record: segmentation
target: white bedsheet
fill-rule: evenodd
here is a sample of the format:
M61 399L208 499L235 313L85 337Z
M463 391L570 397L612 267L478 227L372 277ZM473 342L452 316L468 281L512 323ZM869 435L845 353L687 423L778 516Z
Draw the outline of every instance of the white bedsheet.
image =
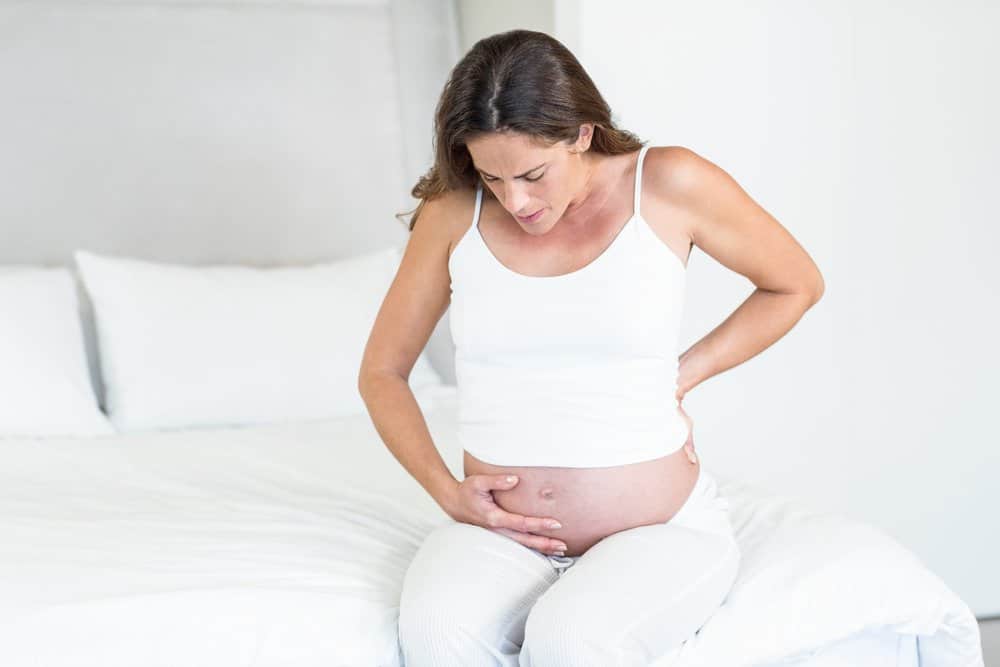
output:
M0 660L5 667L123 666L285 667L401 665L395 633L400 585L407 565L426 533L447 517L389 453L366 414L334 421L122 435L95 439L63 438L0 440ZM978 627L969 609L911 554L874 529L833 516L815 515L742 484L720 478L720 491L730 497L744 555L741 574L728 601L695 636L657 665L677 667L783 664L820 665L819 657L863 635L890 641L916 637L923 667L981 667ZM460 476L461 453L454 440L455 407L453 387L429 387L418 395L433 436L455 475Z

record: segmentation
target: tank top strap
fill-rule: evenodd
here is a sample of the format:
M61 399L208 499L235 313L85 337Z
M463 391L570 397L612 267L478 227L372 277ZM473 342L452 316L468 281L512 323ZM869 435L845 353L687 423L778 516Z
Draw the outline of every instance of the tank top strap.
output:
M640 204L640 199L642 184L642 168L645 155L650 146L648 143L641 148L638 158L635 177L634 194L634 204L633 208L635 215L641 217Z
M472 224L473 226L473 232L478 225L481 209L483 194L482 182L477 182L476 191L476 200Z

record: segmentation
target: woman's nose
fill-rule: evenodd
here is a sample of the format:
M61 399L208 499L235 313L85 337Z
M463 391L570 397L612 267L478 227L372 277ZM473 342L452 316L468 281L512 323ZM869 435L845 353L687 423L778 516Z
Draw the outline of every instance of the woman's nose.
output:
M505 185L505 202L509 210L515 214L527 214L533 212L524 210L530 201L530 197L523 185L515 184Z

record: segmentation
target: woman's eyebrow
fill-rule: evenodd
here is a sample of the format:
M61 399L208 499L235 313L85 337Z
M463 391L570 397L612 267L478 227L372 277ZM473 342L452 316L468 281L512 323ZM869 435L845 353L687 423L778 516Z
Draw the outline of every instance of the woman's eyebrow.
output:
M547 162L543 162L543 163L521 174L514 177L515 178L522 178L544 166L548 164ZM496 177L476 167L476 170L480 172L482 175L494 178Z

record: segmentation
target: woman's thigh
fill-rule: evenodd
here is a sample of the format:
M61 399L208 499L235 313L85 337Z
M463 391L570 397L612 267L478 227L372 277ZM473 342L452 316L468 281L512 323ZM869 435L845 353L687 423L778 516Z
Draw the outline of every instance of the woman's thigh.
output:
M736 579L741 555L728 519L728 504L716 495L714 479L708 478L696 488L699 494L670 522L627 529L606 537L576 559L538 599L527 617L520 666L600 665L648 665L678 647L707 621L724 601Z
M541 552L526 547L506 536L476 525L453 522L435 528L424 540L405 573L399 610L399 639L406 667L438 666L517 665L527 616L534 602L555 582L559 575Z

